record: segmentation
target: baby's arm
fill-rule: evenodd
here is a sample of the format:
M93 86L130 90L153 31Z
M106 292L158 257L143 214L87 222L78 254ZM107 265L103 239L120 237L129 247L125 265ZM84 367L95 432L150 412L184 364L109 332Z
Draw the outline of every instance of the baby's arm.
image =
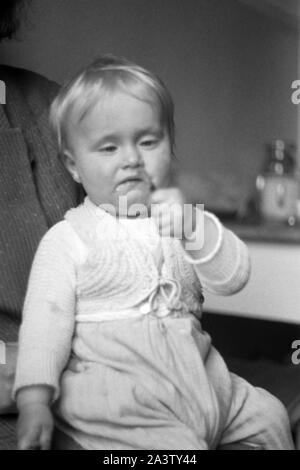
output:
M240 291L249 279L250 271L250 260L248 250L245 244L229 230L224 227L216 217L211 214L189 206L187 213L183 210L185 202L184 196L179 188L164 188L152 192L151 204L153 204L152 215L157 223L159 231L162 236L170 236L180 239L186 255L186 260L193 265L203 287L209 291L222 295L228 295Z
M228 295L233 294L241 290L245 285L249 279L251 267L248 249L244 243L232 232L224 227L218 219L213 214L206 212L199 212L192 236L182 242L186 252L186 258L188 262L194 265L195 270L199 277L204 288L213 293L223 295ZM203 239L203 246L198 250L197 245L201 239L202 232L204 234ZM199 211L199 209L194 210Z
M295 427L294 434L295 432L295 440L296 450L300 450L300 420Z
M300 450L300 396L299 396L289 405L288 410L289 415L292 429L295 439L295 445L297 450Z
M50 230L42 240L35 256L30 276L24 307L22 324L20 330L16 375L13 393L16 398L20 414L18 433L20 437L19 447L29 447L35 443L40 443L44 446L48 445L45 436L51 435L53 425L50 407L53 402L59 395L59 380L70 356L75 319L75 300L76 270L74 260L74 244L72 238L68 237L65 228L66 222L62 222Z
M20 389L17 395L17 406L19 413L18 423L17 427L18 433L18 446L19 450L46 450L50 449L52 435L54 424L51 408L51 404L53 397L53 389L46 386L33 386Z

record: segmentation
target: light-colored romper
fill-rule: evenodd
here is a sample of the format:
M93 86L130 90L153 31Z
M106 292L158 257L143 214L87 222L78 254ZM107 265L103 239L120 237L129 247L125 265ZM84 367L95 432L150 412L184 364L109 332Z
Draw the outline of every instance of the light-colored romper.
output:
M151 219L118 220L105 213L96 216L84 205L67 213L66 220L87 248L88 254L87 261L76 266L75 330L71 348L79 363L76 370L67 369L61 374L60 395L55 405L60 427L87 449L213 449L222 444L242 441L258 447L276 449L292 447L287 417L282 405L264 390L255 388L242 379L230 373L220 355L211 344L210 336L201 329L202 288L195 270L186 259L179 240L160 238ZM22 380L17 378L18 386Z

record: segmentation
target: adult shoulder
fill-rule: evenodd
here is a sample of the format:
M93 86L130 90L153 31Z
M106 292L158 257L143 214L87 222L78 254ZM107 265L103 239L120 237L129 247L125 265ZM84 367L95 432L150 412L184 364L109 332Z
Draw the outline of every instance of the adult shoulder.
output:
M39 115L49 106L59 90L59 85L55 82L35 72L21 68L14 67L6 65L0 65L0 79L5 82L8 98L9 100L10 88L18 89L18 93L21 93L31 108L35 115Z

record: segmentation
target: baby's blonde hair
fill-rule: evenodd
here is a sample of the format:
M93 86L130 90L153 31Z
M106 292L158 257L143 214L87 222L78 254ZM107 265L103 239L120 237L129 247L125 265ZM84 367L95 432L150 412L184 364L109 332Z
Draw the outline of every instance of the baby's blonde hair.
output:
M66 123L70 115L79 122L83 119L87 112L93 108L103 96L104 93L122 90L136 98L159 106L161 123L165 126L169 136L172 152L173 154L174 146L174 105L171 95L162 81L156 75L124 58L119 58L110 54L101 56L79 72L67 83L61 88L50 109L50 122L58 143L60 153L62 154L67 148L67 140Z

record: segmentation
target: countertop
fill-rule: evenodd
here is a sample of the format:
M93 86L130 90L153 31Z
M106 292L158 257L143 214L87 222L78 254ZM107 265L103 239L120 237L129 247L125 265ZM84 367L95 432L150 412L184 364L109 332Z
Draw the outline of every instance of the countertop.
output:
M293 226L287 225L289 224L268 222L257 220L237 220L239 219L231 220L224 219L220 218L224 225L235 233L242 239L246 241L254 241L274 243L295 244L300 244L300 224L299 222Z

